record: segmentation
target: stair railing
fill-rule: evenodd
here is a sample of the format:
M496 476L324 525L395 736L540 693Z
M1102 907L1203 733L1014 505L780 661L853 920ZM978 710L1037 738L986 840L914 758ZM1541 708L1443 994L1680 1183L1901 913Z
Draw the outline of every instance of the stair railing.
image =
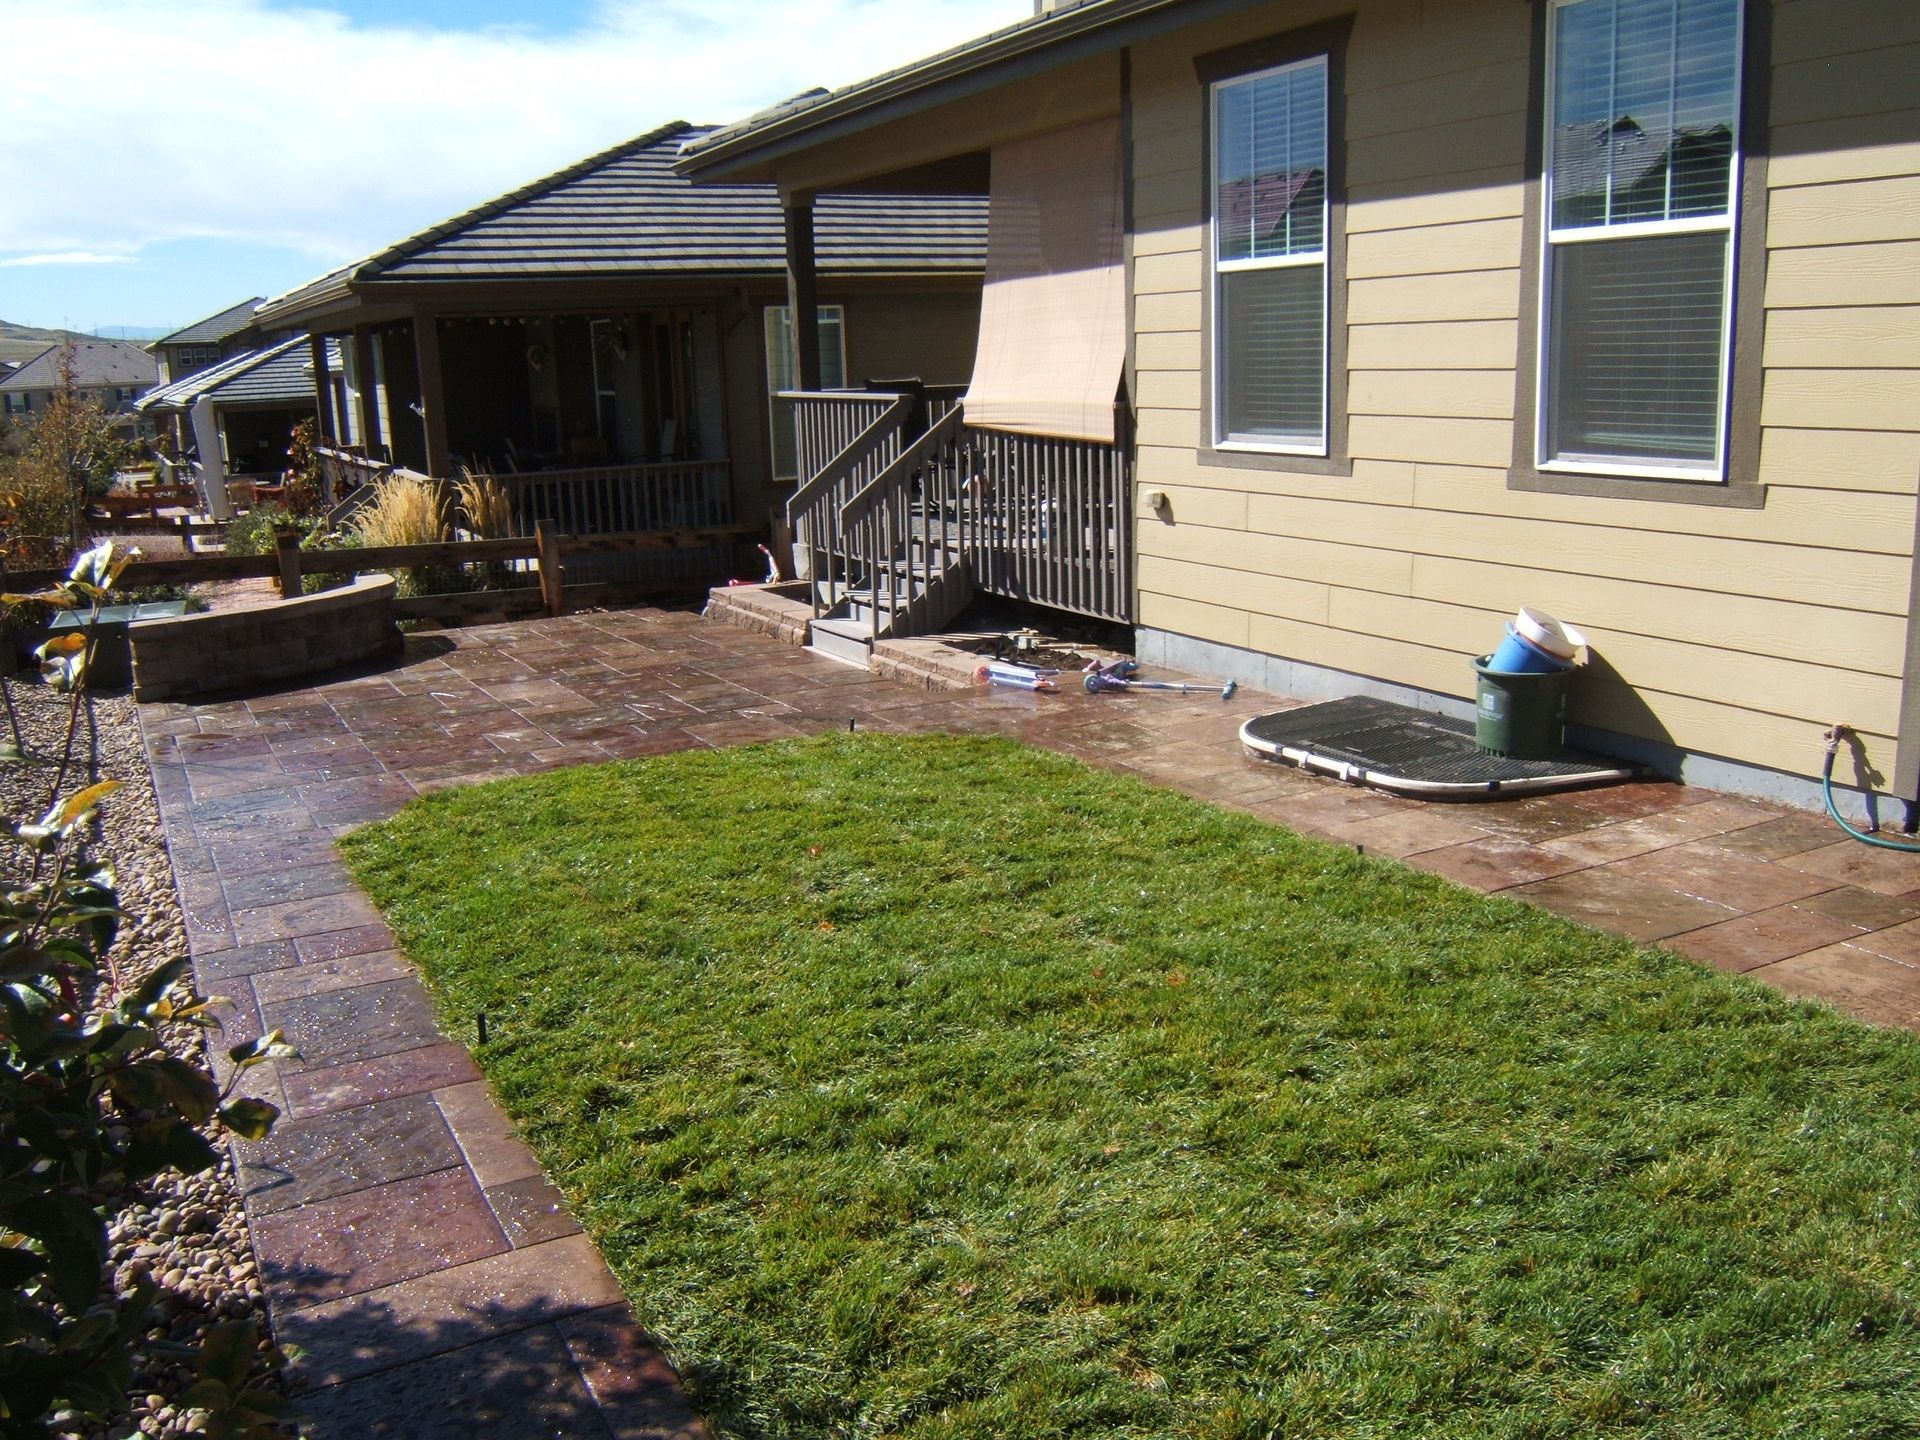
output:
M846 549L849 576L858 575L852 593L872 612L874 635L916 633L937 579L956 559L949 533L948 504L964 483L958 448L965 421L957 406L906 447L879 474L840 506L837 523Z
M885 409L815 475L804 481L787 503L786 512L792 530L797 569L803 555L805 574L811 579L812 609L817 619L833 601L833 592L849 584L852 576L845 539L844 507L850 499L868 489L876 476L887 471L899 457L906 428L917 406L914 396L891 396Z

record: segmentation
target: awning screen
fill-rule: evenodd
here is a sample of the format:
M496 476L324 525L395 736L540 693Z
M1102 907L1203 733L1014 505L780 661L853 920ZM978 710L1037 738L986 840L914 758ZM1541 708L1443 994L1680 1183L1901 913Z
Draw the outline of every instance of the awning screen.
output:
M1046 436L1114 442L1114 406L1124 362L1126 338L1120 126L1116 118L1078 125L996 147L992 155L988 253L977 354L964 408L970 425Z

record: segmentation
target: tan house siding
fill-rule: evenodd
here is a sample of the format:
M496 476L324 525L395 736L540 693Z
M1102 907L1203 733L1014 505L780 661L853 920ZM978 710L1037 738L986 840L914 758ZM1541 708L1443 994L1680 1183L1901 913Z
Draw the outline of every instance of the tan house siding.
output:
M1601 661L1576 690L1576 719L1694 751L1805 774L1818 764L1819 730L1836 718L1857 725L1878 768L1894 770L1920 462L1920 62L1920 9L1861 0L1804 0L1779 6L1773 44L1760 467L1763 509L1517 491L1506 482L1515 447L1517 358L1523 306L1523 227L1532 6L1522 0L1362 0L1344 5L1271 4L1137 48L1132 58L1138 486L1168 494L1166 515L1137 508L1141 626L1466 697L1470 655L1490 649L1517 604L1539 605L1587 629ZM1349 477L1204 464L1203 366L1202 97L1193 57L1358 9L1346 58Z

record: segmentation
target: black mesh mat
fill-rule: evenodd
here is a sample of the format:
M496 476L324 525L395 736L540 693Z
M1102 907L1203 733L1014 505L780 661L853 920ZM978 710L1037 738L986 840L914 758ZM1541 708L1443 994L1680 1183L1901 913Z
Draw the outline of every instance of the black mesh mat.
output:
M1553 760L1521 760L1491 755L1476 746L1473 722L1420 712L1406 706L1367 697L1354 697L1256 717L1242 725L1241 736L1248 747L1266 756L1386 789L1459 798L1478 798L1615 782L1631 778L1637 772L1620 761L1569 749Z

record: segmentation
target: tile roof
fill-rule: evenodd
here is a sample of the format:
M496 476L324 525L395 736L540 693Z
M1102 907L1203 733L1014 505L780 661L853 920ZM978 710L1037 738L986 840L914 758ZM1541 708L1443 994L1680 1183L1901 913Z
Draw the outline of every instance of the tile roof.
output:
M263 302L263 297L254 297L215 315L203 319L153 343L160 345L199 343L218 343L246 330L253 325L255 312Z
M73 355L73 382L78 389L111 386L152 387L158 376L158 362L140 346L122 340L86 339L70 342ZM55 390L61 385L61 355L67 344L52 346L0 381L0 388L11 390Z
M777 192L766 184L694 186L671 169L682 145L712 129L674 122L486 204L266 304L263 319L341 295L358 282L637 277L674 275L777 276L785 270L783 218ZM979 273L984 267L987 211L984 196L823 196L815 210L817 264L822 274L895 273Z
M270 347L241 353L148 394L137 403L140 410L186 411L203 395L210 395L220 404L313 401L315 394L308 336L301 335ZM339 343L329 342L329 365L337 372L341 362Z

